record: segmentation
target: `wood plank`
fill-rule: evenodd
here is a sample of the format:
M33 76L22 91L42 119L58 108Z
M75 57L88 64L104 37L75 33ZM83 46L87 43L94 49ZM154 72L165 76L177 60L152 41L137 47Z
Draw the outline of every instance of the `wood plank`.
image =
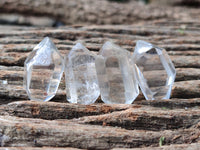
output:
M70 0L65 6L63 1L56 2L56 6L60 8L51 11L55 2L54 0L44 0L44 2L39 3L29 0L10 0L7 2L3 0L0 3L0 11L8 14L19 13L22 17L24 12L28 13L23 17L28 17L37 15L46 17L53 16L53 19L63 22L67 24L76 23L75 25L56 28L52 27L33 27L0 25L0 146L5 146L0 149L64 149L68 148L75 149L149 149L194 149L199 146L200 138L200 113L199 109L200 105L200 63L199 59L200 51L200 24L198 20L200 10L193 8L188 9L180 7L167 6L156 9L157 5L142 6L137 3L119 3L109 2L105 0L100 1L81 0L75 1ZM145 40L166 49L175 65L177 73L176 79L172 91L171 99L165 100L146 101L141 93L132 105L112 105L102 104L100 97L96 103L91 105L69 104L66 99L64 79L62 79L57 95L51 100L55 102L37 102L29 101L26 93L22 86L23 82L23 65L24 61L35 45L42 40L44 36L50 36L63 56L68 53L77 40L81 40L85 43L86 47L96 55L105 41L110 40L133 53L135 45L137 40ZM112 23L126 23L126 25L84 25L86 20L90 24L95 23L99 24ZM102 7L85 7L88 1L90 2L89 6L101 4ZM162 147L159 147L160 137L164 137ZM65 10L66 14L60 14L59 10ZM68 9L72 4L75 9ZM79 1L81 5L74 5ZM89 17L80 17L79 14ZM145 12L140 10L145 8Z
M161 136L165 137L166 144L172 143L177 144L194 142L198 142L199 138L200 130L195 128L175 130L173 131L168 130L156 132L155 131L133 130L127 130L115 127L105 127L92 125L83 125L68 121L50 121L38 119L24 118L15 117L7 116L0 116L0 128L4 142L4 146L8 147L11 146L36 146L65 147L69 147L93 149L100 149L121 148L119 147L127 148L131 148L145 146L158 146L159 140Z

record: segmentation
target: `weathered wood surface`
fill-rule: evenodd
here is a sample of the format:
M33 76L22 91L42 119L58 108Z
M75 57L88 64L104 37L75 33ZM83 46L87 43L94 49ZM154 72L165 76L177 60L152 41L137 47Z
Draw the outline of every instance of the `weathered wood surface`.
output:
M48 25L50 26L62 23L67 24L130 24L134 24L145 21L152 20L174 20L185 21L189 22L192 21L196 21L200 19L199 11L200 4L200 0L149 0L151 5L143 5L136 0L131 0L125 3L117 3L112 1L104 0L75 0L77 1L71 0L58 0L60 1L54 0L38 0L0 0L0 12L3 15L0 15L0 19L3 22L22 24L31 25L40 25L38 26ZM190 6L190 8L185 11L185 7L179 7L183 5L184 6ZM175 5L178 7L171 7L171 5ZM9 14L11 19L8 18ZM162 3L163 1L163 5L159 5Z
M120 25L112 26L108 25L100 26L89 26L53 28L47 28L4 26L0 26L0 65L0 79L1 83L0 90L1 103L0 110L0 140L1 146L42 147L69 147L85 149L96 149L129 148L146 147L146 149L153 149L159 146L159 141L161 137L165 137L162 144L167 146L162 149L176 149L192 147L199 147L199 144L189 144L200 142L200 113L199 109L200 105L200 51L199 28L200 24L194 22L195 30L192 30L193 26L189 26L184 29L184 33L179 31L182 22L172 22L170 25L165 22L152 22L153 26L149 24L143 26L131 25ZM23 82L23 62L32 49L44 36L50 36L53 40L63 56L68 53L76 40L82 40L89 49L97 53L101 46L106 40L111 39L116 43L125 48L133 52L136 40L140 39L152 42L167 49L176 67L177 73L176 81L172 91L172 99L168 100L149 101L145 101L142 95L142 93L132 105L107 105L102 103L98 103L87 106L67 103L65 99L64 78L62 81L58 93L52 101L58 101L63 103L53 102L45 102L45 103L26 101L28 98L22 86ZM18 102L9 103L17 100ZM182 145L173 145L175 144L184 144Z
M34 147L4 147L0 148L0 150L84 150L82 149L73 148L67 147L63 148L51 147L44 147L40 148L36 147L38 148Z
M67 104L48 102L44 103L24 101L26 102L16 102L6 105L1 105L0 118L1 141L4 146L38 146L67 147L67 146L79 148L95 149L105 149L117 147L129 148L131 147L158 146L158 144L160 137L165 137L164 144L175 144L199 142L200 136L199 106L189 107L182 109L171 109L160 107L154 108L135 104L131 105L117 105L95 104L89 106L72 104ZM81 111L88 112L88 114L82 114ZM67 114L73 114L68 117ZM59 120L52 120L56 118ZM166 103L169 100L165 100ZM52 114L56 114L53 117Z
M144 6L134 2L120 4L111 2L104 0L100 1L78 0L78 4L71 0L65 5L66 1L60 1L48 0L42 1L8 0L10 1L0 0L0 12L7 14L17 13L26 17L51 17L66 24L77 24L70 26L65 26L57 28L43 27L5 26L0 25L0 146L0 150L19 150L28 149L32 150L49 149L125 149L142 149L146 150L155 149L161 150L184 149L200 149L200 57L200 27L199 16L200 10L195 8L190 8L180 7L162 6L158 8L156 4ZM42 40L44 36L50 36L63 56L68 53L77 40L82 40L87 48L97 54L104 41L111 40L122 47L127 49L133 53L136 40L145 40L155 44L166 49L175 65L177 73L176 80L172 90L171 100L146 101L141 93L132 105L109 105L102 103L100 99L95 104L84 106L86 105L71 104L66 101L64 78L62 80L57 94L52 100L52 102L35 102L29 101L26 93L22 86L23 82L23 66L24 61L30 52L37 43ZM99 24L108 24L124 23L133 25L85 25L94 23ZM161 143L163 146L159 147L160 137L165 137ZM175 1L181 4L180 0ZM141 11L144 7L146 11ZM58 8L53 11L55 6Z
M155 150L199 150L199 148L200 144L198 143L194 144L180 144L182 145L173 144L169 146L164 146L157 148L159 147L156 147L152 149ZM134 148L132 149L127 148L115 148L111 150L149 150L153 148Z
M181 150L185 149L188 150L199 150L199 148L200 144L198 143L194 143L196 144L174 144L167 146L158 147L154 147L154 150ZM32 147L4 147L0 148L0 150L28 150L26 149L31 150L67 150L65 149L70 150L79 150L81 149L72 148L66 147L68 148L59 148L53 147L55 148L49 147L36 148ZM132 149L126 148L114 148L111 150L149 150L153 148L130 148Z
M164 146L157 148L159 147L154 147L154 150L181 150L185 149L188 150L199 150L199 148L200 144L198 143L196 144L180 144L182 145L175 144L168 146ZM31 150L67 150L65 149L70 150L79 150L81 149L72 148L66 147L68 148L59 148L53 147L55 148L49 147L36 148L30 147L2 147L4 148L0 148L0 150L28 150L26 149ZM149 150L153 148L131 148L133 149L125 148L114 148L111 150Z

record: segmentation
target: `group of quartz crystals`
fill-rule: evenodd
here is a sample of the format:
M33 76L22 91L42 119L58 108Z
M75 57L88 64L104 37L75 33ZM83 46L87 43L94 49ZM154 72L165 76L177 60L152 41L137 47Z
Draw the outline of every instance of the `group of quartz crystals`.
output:
M106 42L102 47L98 55L95 55L80 43L76 44L65 58L64 60L51 40L47 37L36 46L28 57L25 62L25 70L24 85L28 95L31 100L42 101L48 101L55 96L64 70L65 70L66 91L67 99L70 103L90 104L95 102L100 95L103 102L111 104L131 104L139 94L139 91L138 84L142 92L147 100L162 99L169 99L171 91L175 78L176 72L174 66L165 50L144 41L137 41L135 50L132 56L130 52L110 42Z

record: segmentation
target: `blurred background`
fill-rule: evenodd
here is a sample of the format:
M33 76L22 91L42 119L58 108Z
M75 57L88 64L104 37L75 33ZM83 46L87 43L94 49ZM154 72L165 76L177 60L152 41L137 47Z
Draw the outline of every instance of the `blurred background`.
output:
M58 27L66 25L72 25L99 24L139 24L144 23L150 21L175 21L184 21L191 22L200 20L200 0L0 0L0 24L17 25L37 26L54 27Z

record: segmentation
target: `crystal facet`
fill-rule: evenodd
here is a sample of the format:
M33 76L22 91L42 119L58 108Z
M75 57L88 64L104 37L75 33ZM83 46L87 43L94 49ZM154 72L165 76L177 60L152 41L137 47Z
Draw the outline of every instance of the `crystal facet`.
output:
M167 53L164 49L157 47L151 44L144 41L137 41L134 53L133 55L133 59L136 65L137 75L139 85L144 95L147 100L162 99L169 99L170 97L172 87L175 79L176 73L175 67L174 66Z
M80 43L77 43L72 49L69 54L65 58L65 74L66 86L67 100L72 103L78 103L87 105L95 102L99 96L100 92L98 84L96 70L95 66L95 62L96 56L93 54L86 48Z
M139 94L138 86L134 73L133 69L134 69L132 64L130 54L127 50L123 49L116 45L110 42L106 42L103 46L99 53L99 55L96 60L96 65L98 80L99 85L101 93L101 97L102 99L105 103L114 104L120 103L127 104L131 104Z
M24 64L25 71L24 82L24 86L30 99L32 100L41 101L48 101L55 96L63 73L64 67L64 61L62 57L53 43L48 37L46 37L36 46L27 58Z

